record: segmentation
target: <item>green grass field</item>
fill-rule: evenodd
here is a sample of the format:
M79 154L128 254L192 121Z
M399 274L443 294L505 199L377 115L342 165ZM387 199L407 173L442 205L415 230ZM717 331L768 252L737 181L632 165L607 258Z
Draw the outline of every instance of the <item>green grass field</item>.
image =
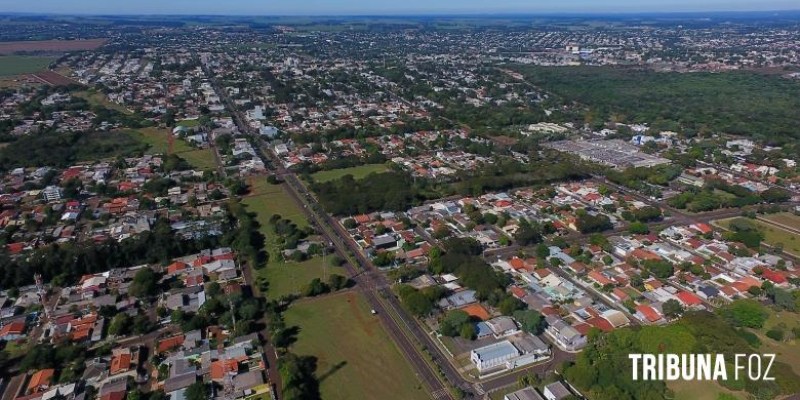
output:
M781 213L765 215L762 217L765 219L800 231L800 216L796 215L792 213L784 212L786 213Z
M247 205L249 211L257 213L259 222L265 227L272 215L277 214L292 221L300 227L304 227L309 224L303 213L303 210L294 201L283 186L268 183L265 178L256 178L251 184L251 194L242 202Z
M199 120L197 119L188 119L186 120L182 120L177 123L177 125L182 126L189 128L193 128L199 126Z
M300 294L305 286L312 280L316 278L324 279L326 275L325 267L328 260L323 261L321 257L317 257L298 263L289 261L285 263L281 262L279 257L270 261L267 267L256 272L257 276L262 277L269 282L269 289L265 295L269 299L278 299L285 295L294 294ZM327 276L334 274L347 276L346 270L342 267L335 267L327 266Z
M345 175L350 174L357 180L363 178L372 173L378 173L385 172L387 169L384 164L368 164L365 165L354 167L317 172L312 175L313 179L317 182L326 182L338 179Z
M782 244L784 251L795 255L800 255L800 236L789 231L763 221L755 220L751 220L752 223L756 225L759 231L763 233L764 237L763 243L770 245ZM718 225L728 230L730 221L736 218L721 220L714 222Z
M50 57L24 56L0 56L0 76L11 76L38 72L45 70L54 59Z
M428 394L377 318L371 315L367 304L361 295L350 292L293 304L285 314L287 326L299 326L298 340L292 347L292 352L301 355L312 355L318 357L318 368L316 374L320 382L321 397L326 400L365 399L401 399L405 400L428 399Z
M800 374L800 340L795 339L778 342L766 336L766 332L781 325L786 335L791 337L791 331L793 328L800 327L800 320L797 313L782 311L777 312L769 308L769 317L762 329L755 331L762 343L758 350L762 353L776 353L776 360L789 365L796 374Z
M184 141L176 138L174 144L174 148L175 154L182 158L195 168L203 170L213 170L216 166L214 155L210 149L199 149L191 146ZM154 154L166 154L168 150L168 137L171 133L169 130L156 128L144 128L128 131L128 134L140 141L149 145L150 147L148 152Z
M103 93L92 91L83 91L75 93L76 97L77 96L85 99L90 105L95 106L106 107L104 108L115 110L125 114L131 114L131 112L127 109L121 105L110 101Z
M308 222L302 211L289 195L283 186L270 184L263 177L251 183L251 194L242 201L250 212L255 212L263 234L266 238L266 245L269 256L268 264L263 268L255 271L257 280L265 280L270 284L265 296L270 299L276 299L288 294L297 293L314 278L324 278L325 272L325 264L328 260L323 261L321 257L312 258L301 263L289 262L283 263L277 238L273 232L269 222L272 215L279 214L284 218L290 219L300 227L308 226ZM334 273L346 276L344 269L340 267L327 267L328 274Z
M735 392L723 387L716 382L696 381L670 381L667 385L669 389L673 390L675 394L674 399L677 400L716 400L720 399L722 394L726 394L736 399L748 399L746 392Z

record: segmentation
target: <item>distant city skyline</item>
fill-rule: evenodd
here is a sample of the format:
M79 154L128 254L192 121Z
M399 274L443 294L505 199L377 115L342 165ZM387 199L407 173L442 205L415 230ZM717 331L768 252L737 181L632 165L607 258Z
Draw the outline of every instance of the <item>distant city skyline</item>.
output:
M33 2L24 2L17 0L0 0L0 12L15 13L100 14L121 14L240 15L387 15L443 14L539 13L610 13L667 12L751 11L800 10L800 3L796 0L703 0L699 1L681 0L651 1L631 0L565 0L558 2L547 2L539 0L497 0L489 2L482 0L408 0L396 3L356 0L327 1L319 0L229 0L222 2L215 0L149 0L127 1L91 0L41 0Z

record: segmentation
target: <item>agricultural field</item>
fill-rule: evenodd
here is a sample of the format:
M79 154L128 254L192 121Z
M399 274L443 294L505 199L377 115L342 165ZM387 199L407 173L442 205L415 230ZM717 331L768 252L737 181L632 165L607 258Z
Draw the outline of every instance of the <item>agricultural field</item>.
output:
M353 175L354 179L359 180L373 173L381 173L387 171L385 164L369 164L361 166L323 171L312 174L314 181L322 183L338 179L348 174Z
M321 397L330 400L361 399L389 399L420 400L430 398L377 317L371 315L367 303L361 295L354 292L347 292L316 299L300 301L292 305L285 314L286 325L300 328L296 343L290 349L298 355L310 355L318 358L316 375L320 382Z
M107 39L90 39L86 40L55 40L33 41L22 41L4 42L0 43L0 55L20 53L38 53L45 52L49 53L60 52L77 51L94 50L106 43Z
M203 170L213 170L216 166L214 156L210 149L198 149L179 139L174 140L174 151L176 155L185 160L195 168ZM144 128L140 129L127 131L128 134L143 143L149 145L148 153L159 154L166 154L169 146L168 142L168 138L171 133L169 130L156 128Z
M33 73L45 70L54 59L50 57L26 56L0 56L0 77L20 75Z

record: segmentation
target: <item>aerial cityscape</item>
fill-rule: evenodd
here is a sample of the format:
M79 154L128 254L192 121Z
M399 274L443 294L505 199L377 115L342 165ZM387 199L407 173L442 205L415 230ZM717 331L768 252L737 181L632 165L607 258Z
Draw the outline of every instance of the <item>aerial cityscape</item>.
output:
M799 399L800 391L800 4L778 1L567 2L543 5L517 1L405 2L228 1L44 2L0 4L0 394L2 400L140 400L487 399L492 400ZM700 355L710 356L703 375Z

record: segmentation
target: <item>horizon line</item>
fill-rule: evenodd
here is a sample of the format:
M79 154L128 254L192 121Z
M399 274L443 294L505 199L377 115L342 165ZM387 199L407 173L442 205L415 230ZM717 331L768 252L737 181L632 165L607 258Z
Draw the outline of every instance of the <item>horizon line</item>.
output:
M517 11L484 11L462 12L428 11L393 13L342 13L314 14L292 13L270 14L236 13L137 13L98 13L86 12L82 13L21 11L15 12L0 11L0 15L11 16L17 15L22 16L74 16L83 17L87 16L98 17L188 17L249 17L253 18L266 17L274 18L295 17L315 17L319 18L342 17L447 17L474 17L489 16L499 17L568 16L611 16L626 15L630 16L641 15L687 15L710 14L736 14L759 13L800 13L800 7L795 9L744 10L688 10L666 11Z

